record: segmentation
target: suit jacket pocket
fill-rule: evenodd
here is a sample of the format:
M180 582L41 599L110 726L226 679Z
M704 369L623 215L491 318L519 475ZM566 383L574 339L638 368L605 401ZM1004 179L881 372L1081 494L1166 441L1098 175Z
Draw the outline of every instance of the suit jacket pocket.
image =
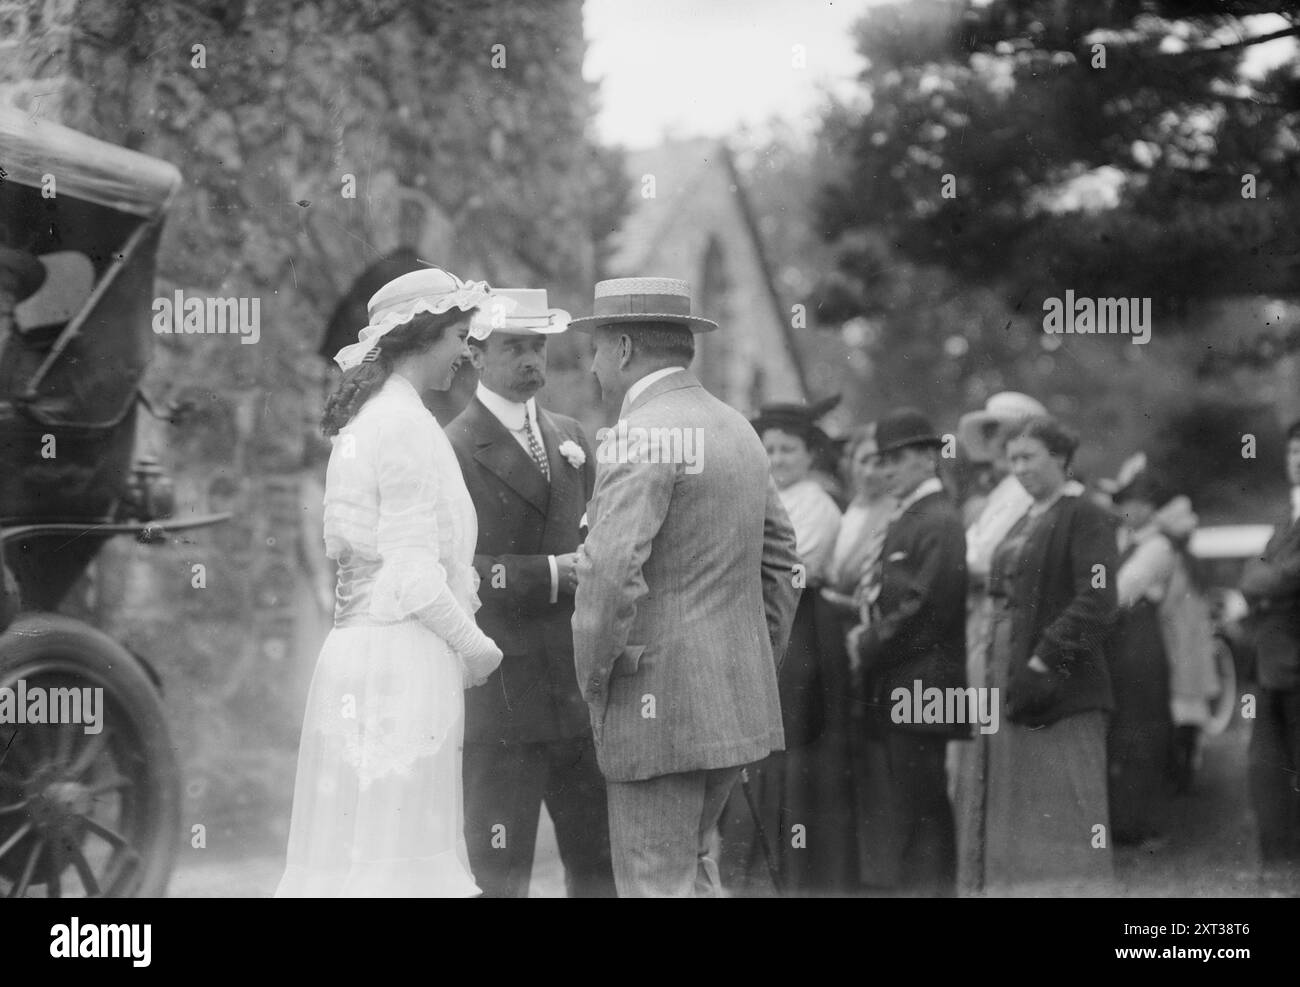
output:
M615 662L611 672L611 676L628 676L635 675L639 668L641 658L646 646L638 644L628 644Z

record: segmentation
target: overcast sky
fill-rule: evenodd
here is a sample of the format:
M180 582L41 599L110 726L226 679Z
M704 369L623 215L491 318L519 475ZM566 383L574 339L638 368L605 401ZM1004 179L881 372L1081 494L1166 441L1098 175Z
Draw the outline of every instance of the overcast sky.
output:
M850 94L863 61L855 51L849 29L865 10L883 0L585 0L584 17L588 51L583 74L600 85L599 138L636 149L659 143L666 136L720 136L732 133L743 124L761 127L772 117L780 117L798 132L809 134L828 90ZM1284 59L1295 43L1287 40L1253 48L1249 60L1253 66ZM1263 33L1283 25L1280 17L1252 18L1251 33ZM795 67L795 45L803 45L805 68Z
M852 44L850 26L875 0L602 0L585 0L584 11L588 50L584 76L601 82L598 133L603 140L640 148L658 143L663 136L715 136L731 133L741 122L760 125L773 116L782 117L798 129L806 129L820 105L819 86L849 86L863 65ZM807 67L794 68L795 45L803 45Z

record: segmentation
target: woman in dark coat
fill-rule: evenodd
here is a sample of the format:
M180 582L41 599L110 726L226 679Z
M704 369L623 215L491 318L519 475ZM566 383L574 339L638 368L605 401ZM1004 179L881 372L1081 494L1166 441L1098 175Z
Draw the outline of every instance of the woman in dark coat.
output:
M1113 519L1083 495L1083 487L1069 480L1069 468L1078 440L1052 419L1039 416L1021 427L1007 445L1011 468L1034 502L995 550L989 586L995 605L989 657L989 673L1000 694L1003 722L989 738L985 807L983 885L985 894L1105 894L1112 874L1108 811L1106 759L1107 719L1113 703L1105 645L1116 615L1117 552Z

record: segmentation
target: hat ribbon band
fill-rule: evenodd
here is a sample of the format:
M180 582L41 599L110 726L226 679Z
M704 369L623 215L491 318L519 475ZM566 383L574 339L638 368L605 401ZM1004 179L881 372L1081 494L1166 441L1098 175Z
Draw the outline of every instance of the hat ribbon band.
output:
M596 316L605 316L647 314L690 315L690 298L678 295L659 294L625 294L595 298L592 312Z

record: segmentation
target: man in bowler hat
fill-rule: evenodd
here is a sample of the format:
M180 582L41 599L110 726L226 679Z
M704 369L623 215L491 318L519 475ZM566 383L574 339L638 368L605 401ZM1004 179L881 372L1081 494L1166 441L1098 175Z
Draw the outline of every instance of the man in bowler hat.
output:
M955 879L954 819L946 787L945 752L947 740L970 736L966 716L947 716L965 706L945 703L943 717L914 716L928 689L965 689L965 604L967 585L964 528L937 475L940 438L927 418L918 411L902 408L879 421L876 433L883 477L898 505L888 529L873 581L869 621L850 632L848 652L860 662L868 708L867 722L871 788L875 795L864 822L868 830L866 845L876 850L862 866L864 882L886 893L913 895L952 895Z

